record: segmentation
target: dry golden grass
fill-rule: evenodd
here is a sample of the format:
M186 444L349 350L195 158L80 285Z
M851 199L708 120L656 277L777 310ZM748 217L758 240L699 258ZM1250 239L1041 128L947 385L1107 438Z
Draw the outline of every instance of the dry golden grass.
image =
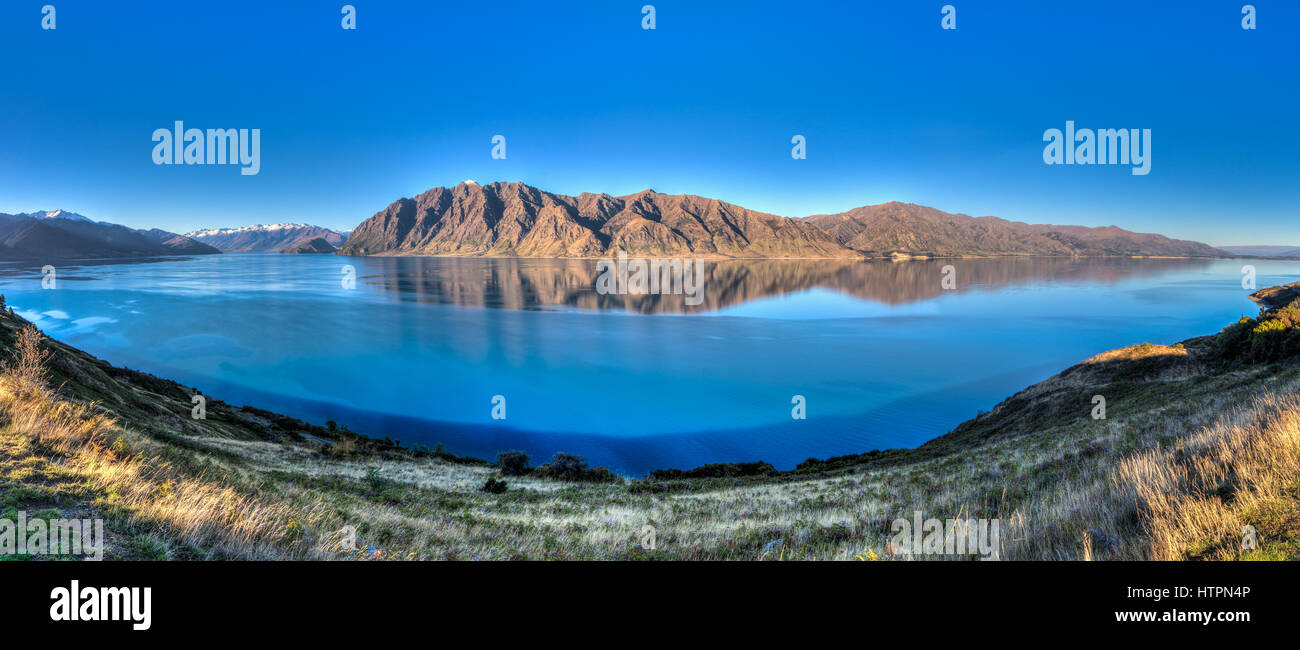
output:
M1082 363L1093 364L1118 361L1128 361L1152 357L1165 356L1186 357L1188 353L1184 346L1169 346L1154 344L1141 344L1105 352L1090 358Z
M1238 409L1222 421L1179 439L1177 446L1152 449L1126 459L1115 470L1115 482L1124 495L1133 500L1143 515L1151 559L1178 560L1193 555L1217 559L1234 559L1241 555L1243 528L1263 523L1254 517L1280 501L1293 503L1296 496L1292 491L1300 477L1300 396L1269 394L1255 399L1248 407Z
M59 465L65 478L75 481L77 492L99 495L95 507L125 513L130 520L166 528L168 534L187 546L204 550L210 557L241 559L268 559L292 557L315 557L320 555L311 542L301 543L302 532L312 524L313 515L278 504L268 504L219 483L186 473L152 453L157 444L119 429L115 420L89 405L62 400L29 381L18 383L9 375L0 377L0 423L6 438L17 438L4 448L7 463L39 462L42 456Z

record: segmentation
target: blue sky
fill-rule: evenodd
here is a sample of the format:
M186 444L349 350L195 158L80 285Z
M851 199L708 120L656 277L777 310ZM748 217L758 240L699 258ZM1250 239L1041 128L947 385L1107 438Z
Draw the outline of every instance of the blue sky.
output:
M1300 170L1297 101L1300 96L1300 3L1257 0L1258 29L1241 30L1241 2L1100 2L986 1L720 2L661 0L570 2L383 2L356 0L357 30L341 30L341 2L133 2L9 0L0 5L0 137L0 212L61 208L128 225L174 230L294 220L348 229L397 198L466 179L521 181L559 193L655 191L706 195L775 214L802 216L893 200L1030 222L1110 225L1224 244L1300 244ZM1126 166L1049 166L1043 163L1043 132L1068 120L1083 128L1151 128L1153 157L1150 175L1134 176ZM151 133L178 120L197 128L259 128L261 132L261 173L243 177L234 166L153 165ZM957 7L957 30L940 30L941 6ZM42 4L56 5L56 30L40 29ZM807 160L790 158L792 135L807 137ZM656 7L656 30L641 30L641 5ZM507 159L490 158L494 134L507 136Z

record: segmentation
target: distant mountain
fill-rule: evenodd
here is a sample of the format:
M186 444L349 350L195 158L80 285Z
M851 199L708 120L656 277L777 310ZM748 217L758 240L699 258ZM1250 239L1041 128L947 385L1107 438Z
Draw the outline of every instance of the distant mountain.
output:
M842 213L814 215L804 219L828 232L842 245L872 257L896 254L942 256L986 256L1021 255L1221 257L1223 252L1201 243L1171 239L1160 235L1130 232L1114 226L1098 227L1040 225L1009 221L995 217L972 217L962 214L951 214L932 208L908 203L890 202L877 205L859 207Z
M881 258L905 256L1001 256L1005 255L1223 257L1225 253L1203 244L1107 227L1033 225L996 218L949 214L932 208L896 202L863 207L837 214L790 218L751 211L736 205L697 196L659 194L649 190L619 198L607 194L555 195L521 183L477 184L469 180L452 188L436 187L413 198L401 198L359 225L339 253L346 255L420 255L558 257L606 257L622 249L632 255L671 257L683 256L749 258Z
M331 254L336 252L338 249L325 239L319 237L299 245L281 250L280 252L284 254Z
M66 211L59 209L49 211L40 211L29 213L23 213L15 216L29 217L35 219L66 219L76 221L81 221L95 223L94 221L82 215Z
M347 239L348 234L313 225L293 223L282 223L270 225L257 225L235 228L225 228L198 230L188 233L187 236L197 241L213 246L224 252L279 252L287 249L296 248L318 238L322 239L334 247L341 246Z
M180 235L156 229L147 231L136 230L116 224L94 221L81 215L60 210L13 214L0 213L0 259L17 260L55 260L101 258L142 257L172 255L215 254L221 252Z
M428 255L552 257L602 257L620 249L634 255L671 257L696 256L751 258L811 257L820 258L851 258L857 256L819 229L802 221L753 211L720 201L689 195L667 195L648 190L622 197L585 193L575 197L549 193L521 183L494 183L485 185L466 181L452 188L437 187L415 197L400 199L358 226L340 252L346 255Z
M1246 245L1242 246L1222 246L1218 248L1233 255L1251 257L1290 258L1300 258L1300 247L1296 246L1262 245Z
M154 229L137 231L164 247L181 254L209 254L220 253L219 249L195 240L189 237L154 228Z

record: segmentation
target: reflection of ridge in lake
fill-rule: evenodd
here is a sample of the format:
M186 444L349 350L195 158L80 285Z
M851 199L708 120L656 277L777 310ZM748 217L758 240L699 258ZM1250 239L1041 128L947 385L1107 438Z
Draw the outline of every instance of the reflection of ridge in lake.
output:
M701 304L691 306L682 294L598 294L594 283L599 274L595 260L506 259L409 257L405 258L368 258L365 273L359 280L405 300L454 305L523 310L565 307L591 310L617 310L644 313L685 313L714 311L752 301L814 289L828 289L868 301L894 305L926 300L944 293L941 283L943 266L954 266L957 292L989 290L1044 281L1113 283L1133 275L1188 270L1209 264L1210 260L1188 259L1078 258L986 258L892 261L744 260L705 262Z

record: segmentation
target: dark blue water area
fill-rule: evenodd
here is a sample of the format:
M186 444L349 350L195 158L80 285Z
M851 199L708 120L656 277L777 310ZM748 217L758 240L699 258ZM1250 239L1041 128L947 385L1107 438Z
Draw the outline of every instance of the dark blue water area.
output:
M492 460L502 450L524 450L538 463L558 452L581 453L592 466L605 466L620 474L639 477L657 469L695 467L706 462L770 462L780 469L790 469L803 460L876 449L909 448L921 444L1003 399L1002 385L1028 385L1052 370L1045 366L969 386L903 399L861 415L792 420L769 426L663 435L620 436L557 432L540 433L516 429L501 423L486 425L433 421L407 416L354 409L336 403L292 398L205 378L176 379L202 394L218 396L236 405L252 405L319 424L332 420L347 425L352 431L373 437L391 437L406 446L443 444L450 453ZM120 365L164 375L169 371L146 360L126 360ZM177 415L187 415L190 404L177 404Z

